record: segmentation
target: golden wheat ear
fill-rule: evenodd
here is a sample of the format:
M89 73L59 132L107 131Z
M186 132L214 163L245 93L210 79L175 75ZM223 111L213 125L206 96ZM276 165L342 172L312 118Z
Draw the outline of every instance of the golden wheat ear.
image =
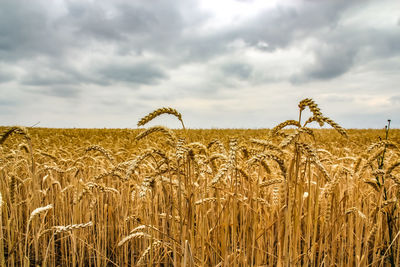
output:
M30 140L30 137L26 128L25 127L16 126L9 128L7 131L3 132L0 136L0 145L4 143L8 137L9 137L13 134L18 134L23 135L26 139Z
M144 125L155 118L163 114L170 114L175 116L181 123L184 130L185 128L182 118L182 114L180 113L175 109L168 107L164 107L156 110L155 110L139 120L137 124L138 127Z

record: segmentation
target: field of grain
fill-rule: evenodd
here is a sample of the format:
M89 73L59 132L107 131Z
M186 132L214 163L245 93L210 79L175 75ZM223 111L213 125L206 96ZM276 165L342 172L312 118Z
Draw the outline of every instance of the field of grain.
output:
M286 121L270 130L185 130L182 116L177 110L165 108L157 111L139 121L140 129L55 129L12 127L1 127L0 146L0 223L0 266L221 266L395 266L400 264L399 212L400 184L400 130L345 130L323 114L312 100L306 99L299 103L299 115L306 109L311 111L312 117ZM182 122L182 130L173 130L160 126L145 128L147 122L154 119L162 125L162 116L174 116ZM313 121L333 127L329 129L306 128Z

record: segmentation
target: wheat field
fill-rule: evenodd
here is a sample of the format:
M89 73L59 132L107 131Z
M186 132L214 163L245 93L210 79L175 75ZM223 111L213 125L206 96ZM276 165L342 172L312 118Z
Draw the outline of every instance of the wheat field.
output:
M139 129L56 129L13 127L1 127L0 146L0 260L1 266L269 266L396 266L400 264L399 212L400 184L400 131L395 129L369 130L346 130L323 114L316 103L309 98L299 102L299 118L283 122L272 129L246 130L194 130L185 128L183 115L173 108L161 108L138 120ZM174 116L182 123L182 129L172 130L162 125L145 128L148 121L156 120L162 124L162 116ZM331 128L317 129L325 124ZM304 109L312 115L306 118Z

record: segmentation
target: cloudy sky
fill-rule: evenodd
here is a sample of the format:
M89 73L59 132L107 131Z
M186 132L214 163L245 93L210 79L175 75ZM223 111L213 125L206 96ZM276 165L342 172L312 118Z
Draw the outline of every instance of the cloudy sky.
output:
M138 120L152 110L164 106L174 107L182 113L186 126L193 128L262 128L271 127L284 120L298 118L298 102L305 97L313 98L320 106L324 114L347 128L382 128L390 117L394 127L400 128L400 1L357 1L339 0L335 1L209 0L130 0L0 0L0 125L21 125L30 126L38 122L40 127L80 127L135 128ZM179 128L179 123L166 115L152 123Z

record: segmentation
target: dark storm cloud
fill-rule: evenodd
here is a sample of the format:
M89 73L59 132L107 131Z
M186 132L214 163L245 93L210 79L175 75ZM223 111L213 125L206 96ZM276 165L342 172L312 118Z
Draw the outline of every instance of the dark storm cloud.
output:
M167 76L160 68L147 64L137 64L133 65L126 65L128 66L120 65L110 65L103 68L99 70L99 74L106 80L110 82L124 82L138 84L148 84L146 85L157 84L160 80L168 78Z

